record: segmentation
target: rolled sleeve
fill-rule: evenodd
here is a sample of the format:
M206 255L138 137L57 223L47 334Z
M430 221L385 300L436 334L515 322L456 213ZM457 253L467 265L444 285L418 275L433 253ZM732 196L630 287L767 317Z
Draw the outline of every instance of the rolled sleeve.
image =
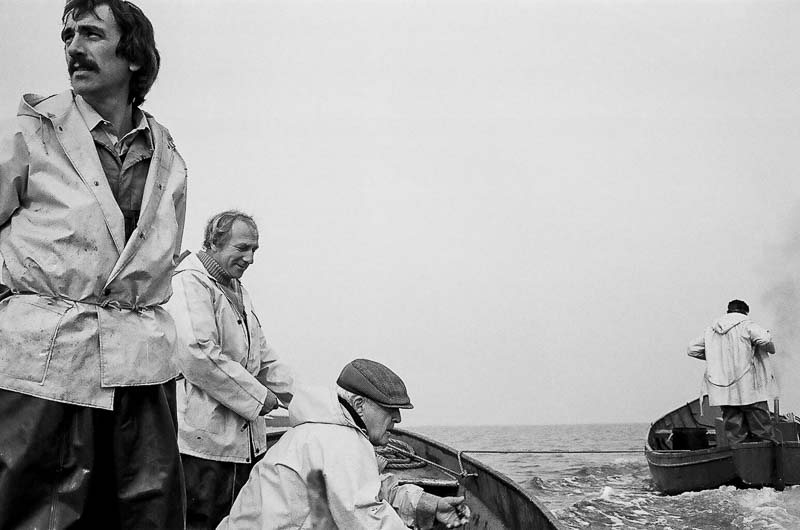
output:
M424 530L428 530L434 526L438 497L425 493L421 487L412 484L400 485L396 477L390 474L384 474L380 476L381 482L381 498L390 503L407 526Z
M701 336L689 344L687 351L687 355L691 357L703 360L705 359L705 336Z
M772 337L770 331L764 328L757 324L753 323L748 327L749 334L751 342L759 346L764 346L772 342Z

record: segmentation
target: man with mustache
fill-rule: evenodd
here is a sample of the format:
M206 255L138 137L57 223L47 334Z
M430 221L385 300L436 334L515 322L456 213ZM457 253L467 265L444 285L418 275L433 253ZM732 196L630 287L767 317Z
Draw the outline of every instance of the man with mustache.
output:
M0 306L0 528L184 528L185 494L176 434L174 379L177 374L173 359L176 344L174 322L162 306L171 295L170 279L180 252L185 210L186 167L167 130L140 108L161 66L151 23L138 7L123 0L68 0L63 11L61 36L72 90L47 97L24 95L15 119L0 130L0 252L3 258L2 281L11 290Z
M264 416L278 405L278 399L287 405L293 396L291 370L281 362L268 344L248 293L241 283L241 277L254 260L254 255L258 248L258 229L252 217L236 210L230 210L213 215L206 225L202 250L185 258L179 265L172 282L174 294L166 306L176 322L179 346L177 356L179 366L184 377L177 384L179 444L185 475L187 494L187 528L191 530L214 529L229 512L234 499L245 482L254 464L266 451L266 424Z

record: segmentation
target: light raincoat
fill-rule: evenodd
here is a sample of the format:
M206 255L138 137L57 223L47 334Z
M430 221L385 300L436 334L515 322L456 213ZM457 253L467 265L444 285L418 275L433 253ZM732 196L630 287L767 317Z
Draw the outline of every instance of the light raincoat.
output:
M228 517L221 522L217 530L267 530L271 529L360 530L403 530L411 526L415 528L432 528L437 498L425 493L416 485L398 485L391 475L380 475L374 447L338 400L336 388L320 388L302 387L297 389L289 409L292 426L255 466L248 481L240 492ZM313 470L321 470L326 483L328 507L336 526L313 524L306 477Z
M180 452L205 459L248 464L251 460L250 444L256 456L266 452L266 419L259 414L270 389L286 404L291 400L293 379L289 367L278 360L277 355L267 342L247 291L242 286L242 292L246 316L241 315L196 255L191 254L180 263L173 278L173 295L166 307L175 319L179 340L177 359L184 378L177 382L177 396Z
M170 279L180 251L185 215L186 167L167 130L146 113L155 148L149 167L138 225L126 243L123 215L116 202L99 159L93 138L76 106L71 91L48 97L24 95L15 120L0 128L0 253L3 259L2 280L15 294L0 302L0 388L57 401L112 410L114 387L164 383L178 374L173 363L175 332L172 319L161 306L171 295Z
M769 363L768 353L760 348L772 341L770 332L749 319L747 315L739 313L727 313L718 319L697 339L689 345L688 356L706 360L706 370L702 387L702 394L708 394L710 406L733 406L746 405L768 400L777 397L777 386L773 372Z

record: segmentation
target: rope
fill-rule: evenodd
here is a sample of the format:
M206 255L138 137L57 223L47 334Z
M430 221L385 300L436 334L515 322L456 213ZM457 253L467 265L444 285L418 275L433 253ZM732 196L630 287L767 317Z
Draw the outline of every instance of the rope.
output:
M707 372L705 375L705 380L710 384L716 387L721 388L727 388L733 385L742 379L748 373L754 368L754 361L751 361L751 363L747 369L740 375L732 381L726 384L718 384L711 381Z
M456 478L472 476L477 476L477 474L470 474L465 472L462 466L461 473L456 472L446 467L426 459L413 452L413 450L408 451L392 444L398 443L398 444L403 442L392 438L387 446L399 453L420 461L432 466Z
M484 454L634 454L632 453L640 454L643 450L595 450L591 451L587 450L575 451L553 450L468 450L463 450L458 452L457 457L462 476L469 476L464 469L461 456L465 453Z
M413 448L403 441L395 439L390 439L390 443L385 446L376 448L376 453L387 461L386 469L411 469L423 467L427 464L413 452Z
M475 473L467 473L463 466L462 457L463 453L490 454L630 454L634 453L639 454L643 452L642 450L597 450L591 451L587 450L575 451L549 450L538 451L530 450L466 450L457 452L457 456L460 472L455 471L417 455L407 443L396 439L391 439L385 447L376 448L376 453L388 461L386 468L399 469L408 469L422 467L428 464L458 479L479 476ZM406 457L408 461L400 458L390 453L397 453ZM417 460L417 463L410 463L411 459Z
M464 450L459 453L501 454L625 454L642 453L644 450L580 450L576 451L560 450L477 450Z

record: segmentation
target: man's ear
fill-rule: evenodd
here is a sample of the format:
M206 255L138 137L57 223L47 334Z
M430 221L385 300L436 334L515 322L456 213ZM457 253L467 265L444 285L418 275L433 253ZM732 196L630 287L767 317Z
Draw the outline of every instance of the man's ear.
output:
M353 407L356 412L360 415L363 414L364 405L365 401L363 397L361 396L355 396L353 400Z

